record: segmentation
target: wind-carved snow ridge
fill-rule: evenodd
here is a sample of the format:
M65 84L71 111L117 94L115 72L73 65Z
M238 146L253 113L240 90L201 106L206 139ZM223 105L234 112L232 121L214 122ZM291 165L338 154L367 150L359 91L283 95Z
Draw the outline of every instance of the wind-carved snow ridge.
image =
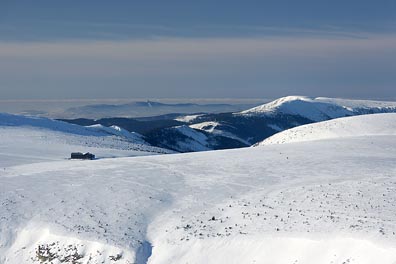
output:
M124 264L133 263L135 258L135 254L127 249L99 242L88 240L83 240L72 236L58 235L52 233L49 229L40 227L30 227L20 231L15 241L10 249L6 263L39 263L43 264L58 263L117 263Z
M68 235L61 235L55 234L48 228L42 227L38 225L31 225L19 231L13 244L4 254L8 256L4 263L39 263L43 264L62 263L96 263L143 264L147 263L152 253L152 244L148 241L142 241L135 251L131 251L130 249L97 241L83 239Z

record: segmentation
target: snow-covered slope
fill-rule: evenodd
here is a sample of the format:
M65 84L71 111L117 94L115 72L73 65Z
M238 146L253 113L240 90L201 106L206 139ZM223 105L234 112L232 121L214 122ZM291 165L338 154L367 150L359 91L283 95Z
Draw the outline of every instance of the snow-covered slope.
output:
M0 127L31 127L51 130L53 131L57 131L65 133L69 133L78 135L91 136L103 136L103 132L99 133L95 130L76 125L63 122L51 119L39 117L18 115L4 113L0 113Z
M363 114L373 113L396 112L396 102L388 101L361 100L355 100L336 98L316 97L315 101L327 103L336 104L347 108L352 110L353 112Z
M231 130L235 129L234 127L228 124L221 123L214 121L208 121L210 122L206 122L198 123L188 126L194 129L199 130L205 131L213 135L229 138L242 142L244 144L249 145L251 144L247 141L235 135L228 131L226 129Z
M257 144L258 145L280 144L307 141L336 138L365 136L376 135L378 136L383 135L396 135L396 113L384 113L382 114L375 114L341 118L297 127L278 133Z
M396 135L373 134L354 136L245 149L127 158L103 159L82 162L65 160L4 167L0 172L0 263L69 263L75 262L88 263L251 263L278 264L295 263L316 264L327 263L394 264L396 260ZM396 115L389 115L388 121L396 123ZM384 115L372 115L380 120ZM0 140L0 148L4 148L4 141ZM377 126L385 123L372 121Z
M84 127L49 119L6 114L0 114L0 136L1 140L0 157L0 166L5 166L53 160L63 160L69 157L71 152L81 151L82 152L93 152L98 158L111 157L145 155L160 153L170 153L170 151L151 146L142 139L140 135L126 131L116 127L107 128L102 126Z
M144 144L148 145L148 143L144 140L143 136L135 132L130 132L118 126L112 125L114 126L106 127L105 126L98 124L90 126L87 127L91 130L95 130L97 131L106 133L110 135L116 135L118 136L123 137L135 143Z
M184 140L180 140L176 143L175 148L177 150L182 152L189 151L201 151L210 150L208 147L207 136L189 127L190 126L182 125L184 126L179 126L172 128L174 130L181 133L184 137Z
M268 115L281 113L286 114L299 115L314 121L320 121L342 117L362 114L373 113L396 112L396 102L368 101L370 100L354 100L330 98L319 97L317 98L311 98L303 96L286 96L288 97L283 97L269 103L252 108L238 113L242 115Z
M334 104L331 102L321 102L307 97L301 96L287 96L266 104L241 112L241 114L248 115L258 115L263 114L282 113L286 114L299 115L314 121L318 121L351 115L353 113L345 107Z

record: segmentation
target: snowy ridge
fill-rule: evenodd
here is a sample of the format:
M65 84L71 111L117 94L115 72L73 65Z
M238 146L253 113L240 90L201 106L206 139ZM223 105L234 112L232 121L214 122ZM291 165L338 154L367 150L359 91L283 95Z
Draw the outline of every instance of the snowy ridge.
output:
M362 111L364 113L370 113L391 112L395 112L396 110L396 102L388 101L361 100L355 100L336 98L317 97L315 100L320 102L324 102L331 103L343 106L356 112Z
M351 111L344 107L332 103L316 101L315 99L310 98L302 96L287 96L266 104L244 111L240 112L240 114L245 115L253 115L268 114L272 114L277 112L287 114L299 115L314 121L318 121L352 115L354 114Z
M257 107L243 111L236 114L252 116L253 115L271 115L279 113L298 115L309 119L313 121L322 121L342 117L372 113L377 113L396 112L396 102L373 101L367 100L354 100L331 98L317 97L319 98L311 98L303 96L287 96Z
M0 126L5 126L5 127L9 126L14 127L32 127L39 128L68 133L79 135L92 136L101 136L105 135L103 132L99 132L95 130L76 125L60 121L50 119L41 117L26 116L9 114L5 113L0 113Z
M107 136L117 136L124 139L128 140L132 143L150 145L144 141L143 136L139 134L134 132L130 132L117 126L106 127L99 124L85 127L64 122L47 118L39 117L17 115L2 113L0 113L0 127L25 127L36 128L65 133L77 135L88 136L96 136L100 137Z
M0 166L6 166L47 161L62 160L70 157L70 153L78 151L83 152L92 152L99 158L105 158L125 156L132 156L149 155L159 153L173 153L171 151L151 146L142 139L140 135L126 131L116 127L107 128L102 126L84 127L50 119L4 114L0 114L0 136L1 140L0 157Z
M130 132L115 125L108 127L98 124L90 126L87 126L89 129L107 133L111 135L116 135L130 140L138 144L144 144L148 145L148 144L143 138L143 136L138 133L134 132Z
M342 118L296 127L276 134L257 144L258 146L262 145L279 144L307 141L329 139L335 138L354 137L376 135L396 135L396 113L382 113L384 114L363 115L359 116Z

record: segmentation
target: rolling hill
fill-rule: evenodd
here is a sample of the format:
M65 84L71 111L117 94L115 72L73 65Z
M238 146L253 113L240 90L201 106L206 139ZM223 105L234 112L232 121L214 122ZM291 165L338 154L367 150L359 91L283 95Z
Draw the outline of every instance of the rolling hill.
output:
M45 118L34 117L6 114L2 113L0 116L0 135L2 147L0 149L0 166L23 164L27 162L39 162L51 160L63 160L70 157L70 153L78 151L85 152L93 152L98 158L109 157L148 155L159 153L173 153L171 151L151 146L151 145L143 140L142 136L136 133L131 133L118 127L104 127L100 125L85 127Z
M300 126L276 134L255 145L256 146L291 143L306 141L321 140L337 138L356 137L363 136L361 137L373 135L380 136L396 135L396 123L394 123L394 117L396 114L371 114L367 115L363 115L354 117L349 117Z

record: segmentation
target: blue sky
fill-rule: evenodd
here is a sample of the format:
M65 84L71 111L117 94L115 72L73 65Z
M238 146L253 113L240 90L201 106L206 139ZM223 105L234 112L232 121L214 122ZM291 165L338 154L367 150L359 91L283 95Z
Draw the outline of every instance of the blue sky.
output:
M0 5L0 90L2 99L123 98L152 98L177 97L181 98L214 97L274 98L290 94L358 98L396 99L396 1L337 1L231 1L98 1L36 1L1 0Z

